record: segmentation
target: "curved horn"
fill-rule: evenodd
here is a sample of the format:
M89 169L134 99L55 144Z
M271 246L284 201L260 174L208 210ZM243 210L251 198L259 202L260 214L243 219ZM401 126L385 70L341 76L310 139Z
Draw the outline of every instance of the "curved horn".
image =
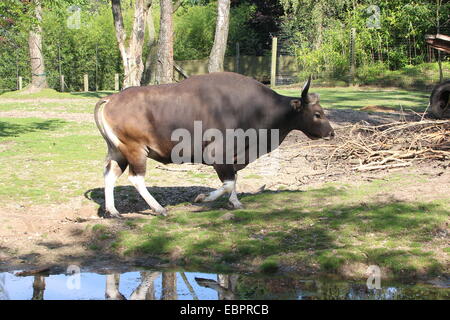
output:
M307 101L309 88L311 83L311 74L308 79L305 83L302 90L301 95L302 100Z

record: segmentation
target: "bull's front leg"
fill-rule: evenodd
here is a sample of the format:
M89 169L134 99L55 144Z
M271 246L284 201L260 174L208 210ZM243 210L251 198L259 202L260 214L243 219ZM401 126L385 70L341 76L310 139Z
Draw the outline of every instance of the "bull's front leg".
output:
M194 202L198 203L201 202L209 202L214 201L220 197L226 194L230 194L229 202L234 209L239 209L244 208L242 204L238 199L236 191L236 185L237 175L233 166L234 165L215 165L214 168L223 184L220 188L211 192L208 194L200 194L195 198Z

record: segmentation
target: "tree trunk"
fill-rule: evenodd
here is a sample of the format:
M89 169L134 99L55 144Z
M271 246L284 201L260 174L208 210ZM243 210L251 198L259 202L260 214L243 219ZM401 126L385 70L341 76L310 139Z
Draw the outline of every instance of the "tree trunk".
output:
M223 71L223 66L227 42L229 26L230 0L218 0L218 13L216 26L214 43L210 55L208 65L208 70L211 74L211 72L218 72Z
M160 3L161 10L160 23L160 27L158 47L157 58L156 79L156 83L161 84L169 83L173 82L173 26L172 19L173 9L172 0L161 0Z
M32 75L30 84L27 90L33 92L39 91L44 88L48 88L47 77L46 79L44 59L42 49L42 29L41 25L42 17L42 9L41 4L39 0L35 0L35 14L37 21L37 25L32 27L29 33L28 41L30 58L31 70Z
M441 33L440 32L440 11L442 3L442 0L436 0L436 24L437 34ZM439 83L442 83L443 81L443 76L442 63L441 52L442 51L438 50L438 57L439 77Z
M322 47L323 37L323 24L324 8L320 4L316 7L317 9L317 33L314 45L315 49L320 49L321 45Z
M134 17L131 37L128 46L126 46L126 38L127 38L124 26L120 0L111 0L112 4L112 10L116 35L121 55L124 72L123 89L132 86L140 86L144 67L142 56L145 31L145 24L147 17L147 13L151 4L152 0L136 0L135 3Z
M147 20L148 33L149 37L147 46L148 45L149 49L147 58L145 64L144 72L142 82L143 85L152 84L156 84L156 78L157 54L158 50L156 34L152 12L153 5L149 10Z
M32 300L44 300L44 293L46 284L45 282L45 278L46 277L37 275L38 276L34 276L33 287L33 293L31 301Z
M177 295L177 288L176 284L177 280L175 272L163 272L162 277L162 287L161 300L177 300L178 296ZM164 1L166 0L161 0Z

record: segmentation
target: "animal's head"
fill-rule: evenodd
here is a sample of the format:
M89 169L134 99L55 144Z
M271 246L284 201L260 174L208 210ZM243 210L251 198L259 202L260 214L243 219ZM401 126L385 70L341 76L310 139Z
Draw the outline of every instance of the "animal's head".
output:
M298 114L297 121L298 125L296 128L300 130L311 139L328 138L333 138L335 133L328 120L319 102L319 95L314 93L308 93L311 82L311 75L302 89L302 90L300 99L295 99L291 100L291 105Z

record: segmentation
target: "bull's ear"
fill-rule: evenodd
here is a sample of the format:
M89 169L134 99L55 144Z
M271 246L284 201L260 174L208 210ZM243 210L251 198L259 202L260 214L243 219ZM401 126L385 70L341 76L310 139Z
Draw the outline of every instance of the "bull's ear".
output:
M302 102L298 99L293 99L292 101L291 99L291 104L292 108L296 111L300 111L302 108Z
M302 100L306 102L308 101L308 93L311 82L311 74L308 79L305 83L302 90L301 95Z

